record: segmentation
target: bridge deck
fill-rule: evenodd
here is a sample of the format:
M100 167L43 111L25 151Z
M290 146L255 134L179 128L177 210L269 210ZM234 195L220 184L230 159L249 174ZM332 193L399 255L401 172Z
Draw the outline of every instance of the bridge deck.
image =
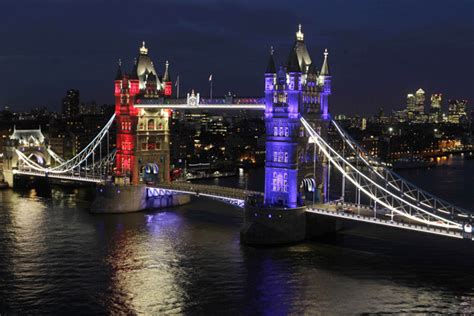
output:
M396 217L392 220L390 216L379 214L374 215L374 210L366 206L361 206L357 207L356 205L348 204L344 204L342 210L338 209L335 204L315 204L307 207L307 212L325 216L368 223L378 225L386 226L408 230L433 234L448 237L462 239L463 237L462 232L458 230L449 230L444 228L422 225L401 217L402 216ZM347 209L351 208L354 210L349 212L344 210L344 206Z
M76 175L66 174L48 173L40 171L30 170L13 170L13 173L17 175L22 175L40 177L45 177L64 180L83 182L96 183L104 183L105 181L104 176L100 177L91 175Z

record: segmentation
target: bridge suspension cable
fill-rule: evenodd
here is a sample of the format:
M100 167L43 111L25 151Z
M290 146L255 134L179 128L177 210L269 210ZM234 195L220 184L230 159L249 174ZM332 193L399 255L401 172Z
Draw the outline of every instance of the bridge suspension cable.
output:
M95 152L98 148L102 149L101 144L105 137L108 141L109 129L113 124L115 117L114 113L109 120L104 126L101 130L85 148L78 153L77 155L66 161L64 161L57 166L51 168L51 167L46 168L36 163L27 157L20 151L16 150L18 157L31 168L41 172L53 174L62 174L72 172L76 169L80 172L81 164L87 164L87 160L91 158L95 160ZM59 162L61 158L53 152L55 154L52 155L53 159ZM100 158L102 155L102 151L99 154ZM94 160L93 164L95 164Z
M315 143L334 167L359 190L371 199L380 205L397 214L408 219L428 225L452 229L462 229L462 224L446 218L424 209L420 205L417 201L408 200L404 199L403 195L397 194L387 189L387 182L383 183L379 183L362 172L330 146L313 128L302 116L301 122Z
M413 184L385 166L385 165L375 158L368 154L368 152L363 148L334 121L331 122L342 139L349 147L356 158L361 160L371 171L388 184L388 188L396 191L400 194L413 201L417 201L422 205L436 212L455 215L462 217L468 217L469 212L429 193L419 188Z

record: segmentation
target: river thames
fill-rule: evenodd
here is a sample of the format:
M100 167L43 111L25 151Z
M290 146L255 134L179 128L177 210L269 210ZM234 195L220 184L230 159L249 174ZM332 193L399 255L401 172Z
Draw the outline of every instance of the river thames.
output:
M461 257L447 257L441 248L438 253L417 253L416 247L405 250L403 245L382 240L369 240L348 235L329 242L311 241L287 247L257 248L240 245L239 232L242 220L242 210L217 202L201 199L185 206L170 209L118 215L95 215L88 212L90 196L87 190L53 188L51 194L29 190L0 190L0 314L163 314L303 314L414 313L474 313L474 267ZM466 209L474 210L474 161L466 161L457 156L430 170L405 170L400 174L429 191ZM218 184L262 190L262 172L257 170L239 177L210 181Z

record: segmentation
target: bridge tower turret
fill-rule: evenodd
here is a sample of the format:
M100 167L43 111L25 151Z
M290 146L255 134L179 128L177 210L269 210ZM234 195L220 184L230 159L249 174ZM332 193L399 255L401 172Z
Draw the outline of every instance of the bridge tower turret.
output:
M320 95L320 100L322 117L325 119L329 119L329 96L331 93L331 82L332 76L330 75L328 61L328 51L329 50L325 49L324 54L324 59L320 74L319 75L320 84L322 88Z
M165 66L165 72L163 76L164 94L165 97L171 97L172 95L172 83L170 74L169 69L169 63L170 62L166 61Z
M265 94L266 112L271 112L271 108L267 108L272 106L272 101L274 97L274 91L276 83L276 76L277 78L275 63L273 55L274 53L273 47L271 47L270 50L270 54L268 64L265 73Z
M139 91L138 83L138 79L131 75L127 75L122 72L121 61L119 61L119 66L115 80L115 88L114 92L115 98L115 108L117 133L116 138L116 166L115 168L116 182L121 183L128 183L131 178L132 183L138 183L138 177L134 152L135 150L135 133L137 122L137 111L134 106L135 98Z
M265 198L264 202L266 206L277 206L293 208L297 206L298 190L297 179L298 175L297 168L297 140L299 123L298 108L299 93L301 74L301 70L298 63L295 51L293 50L290 55L289 62L286 67L281 67L276 75L276 83L273 88L273 98L266 97L265 121L266 127L266 154L265 177ZM266 86L269 85L270 78L269 73L265 73Z

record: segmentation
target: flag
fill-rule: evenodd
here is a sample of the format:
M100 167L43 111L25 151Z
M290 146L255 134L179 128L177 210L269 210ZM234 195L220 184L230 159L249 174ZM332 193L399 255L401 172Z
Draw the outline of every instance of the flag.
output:
M175 83L175 87L177 87L179 83L179 76L177 76L177 79Z
M212 81L212 74L210 74L209 79L209 81Z

